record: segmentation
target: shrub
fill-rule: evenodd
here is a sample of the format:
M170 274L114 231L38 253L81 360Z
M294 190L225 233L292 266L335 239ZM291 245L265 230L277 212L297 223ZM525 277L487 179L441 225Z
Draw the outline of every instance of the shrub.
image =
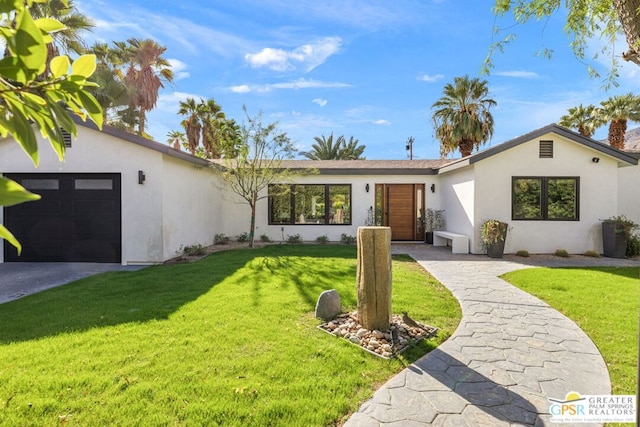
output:
M193 244L195 245L185 246L181 246L179 250L184 256L198 256L205 255L205 251L204 247L200 244Z
M341 236L341 242L345 244L353 244L356 242L356 238L354 236L348 235L345 233L344 232Z
M508 224L500 221L496 219L489 219L482 223L480 230L481 236L481 240L482 244L485 249L491 245L493 245L501 241L505 241L508 228Z
M329 240L327 236L328 235L323 235L316 238L316 242L320 243L321 244L327 244Z
M217 233L214 237L214 244L216 245L220 245L227 244L229 241L229 237L222 233L218 234Z
M601 255L597 252L593 250L589 250L584 253L584 256L596 258L599 258L600 256Z
M516 255L522 257L529 257L529 252L526 250L520 250L516 252Z
M300 235L301 234L295 234L293 235L287 235L287 242L290 244L298 244L302 243L302 239Z
M634 257L640 255L640 239L637 235L631 234L628 237L627 243L626 256L629 257Z
M237 242L247 242L249 238L248 233L246 232L242 232L237 238Z
M569 256L568 252L564 249L557 249L554 253L554 255L559 257L568 258Z
M271 241L268 235L264 234L263 233L260 237L260 240L263 242L269 242Z

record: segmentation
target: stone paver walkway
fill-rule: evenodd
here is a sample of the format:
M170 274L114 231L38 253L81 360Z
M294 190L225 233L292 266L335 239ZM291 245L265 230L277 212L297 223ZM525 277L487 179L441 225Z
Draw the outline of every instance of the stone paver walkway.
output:
M498 278L501 274L534 265L640 265L638 261L573 257L559 262L557 257L533 257L526 259L527 265L519 262L522 258L508 257L503 260L493 260L485 256L469 255L452 255L450 250L423 245L393 245L393 253L408 253L453 293L460 303L463 315L460 325L450 339L384 384L347 422L344 426L492 426L562 426L550 423L549 398L564 399L568 392L575 391L581 394L610 394L610 381L606 366L598 350L588 336L572 321L541 301Z

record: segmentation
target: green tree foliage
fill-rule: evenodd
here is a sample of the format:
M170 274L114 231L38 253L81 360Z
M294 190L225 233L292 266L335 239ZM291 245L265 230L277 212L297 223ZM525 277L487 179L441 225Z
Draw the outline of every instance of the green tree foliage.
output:
M182 123L186 136L187 144L186 148L193 154L208 158L232 158L236 157L240 140L240 129L234 120L226 118L221 106L216 103L214 99L202 100L196 102L194 98L188 98L184 101L180 101L179 115L186 116ZM202 150L199 149L202 143Z
M251 211L249 241L249 246L253 247L255 239L255 227L256 207L259 200L268 197L266 189L270 184L286 182L295 172L291 169L282 167L283 160L290 159L295 155L295 148L287 134L279 130L277 123L263 124L261 113L253 117L249 116L245 107L246 120L240 127L240 145L237 157L233 159L225 159L220 162L223 167L222 178L228 188L242 199L244 203L249 204Z
M607 85L616 84L619 65L618 58L614 49L616 40L619 36L619 28L623 28L630 50L622 54L623 59L640 65L640 58L637 51L640 46L640 16L638 10L640 3L636 0L495 0L494 7L494 13L500 17L511 15L517 24L524 24L532 20L541 20L546 19L555 14L566 14L565 32L572 37L571 47L576 57L582 61L585 57L585 51L588 44L591 40L605 40L605 46L594 55L594 59L601 53L608 55L611 61L609 73L606 81ZM485 62L484 71L488 72L492 65L492 55L496 50L502 52L506 44L510 43L515 37L515 33L509 33L501 40L491 45ZM543 48L542 52L544 56L551 57L553 53L550 49ZM599 74L588 65L588 70L591 76L598 78ZM495 29L496 34L501 31Z
M299 153L311 160L364 160L363 154L366 147L365 145L360 145L358 140L351 136L348 143L343 135L334 140L333 132L328 138L323 135L320 137L314 137L316 143L312 144L312 151Z
M640 97L636 96L631 93L610 97L608 100L601 102L601 114L605 122L609 122L608 139L610 145L618 149L624 149L624 143L628 121L640 121Z
M167 143L175 149L180 150L183 145L187 144L187 142L185 133L181 131L172 130L167 133Z
M444 86L443 96L432 105L432 118L436 137L440 142L440 152L443 157L458 150L463 157L470 155L474 149L487 142L493 134L494 126L494 121L489 109L497 104L495 100L488 97L487 81L476 78L471 78L467 75L462 77L456 77L453 84L449 83Z
M96 70L89 80L97 84L90 90L103 109L103 117L106 123L111 123L118 120L118 112L128 106L130 102L129 90L123 80L122 74L118 67L122 65L122 61L115 49L110 48L108 44L104 43L96 43L87 50L96 56L97 65Z
M581 104L576 107L569 108L566 114L561 117L559 121L559 125L576 130L582 135L590 138L594 134L595 130L603 124L601 115L599 109L593 105L584 106Z
M65 30L64 25L49 16L34 20L25 2L0 2L0 12L3 18L0 23L1 35L6 47L6 54L0 63L0 136L14 138L37 167L39 160L35 128L38 128L42 137L49 140L61 161L65 153L62 129L75 136L77 132L75 124L69 115L69 110L84 119L88 117L102 127L102 109L86 88L92 85L88 80L95 69L95 57L91 55L82 55L72 63L67 56L48 57L47 45L53 42L53 34ZM5 178L0 178L0 206L9 206L39 198L16 183ZM0 225L0 238L6 239L20 251L21 245L4 226ZM45 75L48 63L51 70ZM37 4L45 1L32 0Z

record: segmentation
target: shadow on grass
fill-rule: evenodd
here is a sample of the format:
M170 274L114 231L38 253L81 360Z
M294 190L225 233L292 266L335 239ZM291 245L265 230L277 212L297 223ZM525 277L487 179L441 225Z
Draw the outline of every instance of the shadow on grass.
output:
M291 282L308 304L314 305L318 288L331 282L347 272L340 270L326 274L307 261L285 258L298 256L311 257L355 257L355 249L332 251L315 247L295 247L282 245L250 250L234 250L217 253L194 263L151 267L135 272L112 272L91 277L0 305L0 342L4 343L24 341L95 328L122 324L166 319L182 306L205 294L228 277L235 274L243 274L243 279L254 288L253 304L261 304L261 290L260 275L254 275L255 268L243 268L257 257L264 257L264 264L274 271L278 270L277 278L282 281L282 286L292 286L286 282ZM304 267L305 274L287 273L294 267L299 268ZM314 285L314 276L321 276L317 281L318 285Z

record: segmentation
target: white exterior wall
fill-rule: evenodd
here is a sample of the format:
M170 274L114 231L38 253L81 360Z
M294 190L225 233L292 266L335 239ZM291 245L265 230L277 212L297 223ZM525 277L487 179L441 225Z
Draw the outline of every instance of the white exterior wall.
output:
M623 215L640 225L640 165L636 166L632 166L619 168L618 173L618 214Z
M213 244L215 234L224 232L221 224L222 208L220 201L220 189L214 185L217 179L213 167L199 166L164 154L162 174L156 177L147 175L147 182L158 178L162 183L162 214L163 256L164 260L177 256L180 247L198 244L205 246Z
M318 174L314 175L294 177L290 183L299 184L351 184L352 210L352 225L268 225L268 202L267 197L259 201L256 212L256 240L264 233L273 241L285 241L289 235L299 234L304 241L314 241L320 236L326 235L330 241L340 241L342 233L355 237L359 226L365 226L369 208L375 206L375 185L403 183L410 184L425 184L426 200L426 206L439 208L439 198L429 190L432 183L436 183L437 188L438 177L434 175L413 175L409 176L393 175L336 175ZM226 234L231 236L249 231L250 211L247 205L241 205L230 203L231 195L227 194L225 198L226 217L235 218L234 222L227 220L225 224L225 230L231 230ZM366 192L365 185L369 183L369 192Z
M474 230L475 219L474 192L476 188L474 172L473 166L469 166L439 175L440 183L436 187L436 192L441 192L441 204L440 209L444 209L445 225L446 231L462 234L469 237L470 250L473 250L475 237Z
M510 223L505 249L505 253L513 253L519 250L526 250L532 253L552 253L557 249L565 249L570 253L584 253L587 249L602 252L601 220L616 214L618 203L617 175L618 161L599 152L573 142L556 134L548 134L529 142L524 143L480 161L474 164L476 181L474 221L477 225L476 229L474 253L481 253L480 226L485 220L494 218ZM511 180L512 176L527 176L538 177L553 176L580 177L580 221L531 221L511 219ZM554 140L554 158L539 158L539 140ZM598 163L591 162L593 157L601 158Z

